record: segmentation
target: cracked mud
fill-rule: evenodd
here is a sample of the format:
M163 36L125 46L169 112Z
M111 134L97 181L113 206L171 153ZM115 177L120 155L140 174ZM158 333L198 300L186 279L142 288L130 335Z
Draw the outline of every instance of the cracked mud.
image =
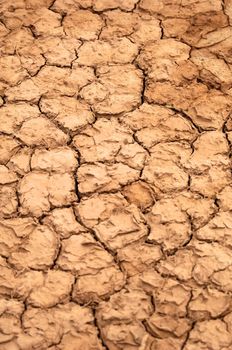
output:
M0 250L0 350L232 350L232 188L231 184L232 102L232 0L0 0Z

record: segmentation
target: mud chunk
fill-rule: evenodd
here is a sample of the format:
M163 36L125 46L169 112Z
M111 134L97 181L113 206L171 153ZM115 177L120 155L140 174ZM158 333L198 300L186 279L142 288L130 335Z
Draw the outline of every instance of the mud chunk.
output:
M117 161L120 162L127 164L132 168L140 170L144 167L145 161L146 160L148 156L148 152L141 146L137 143L133 142L135 143L125 145L125 146L121 148L116 158Z
M37 106L32 106L26 103L20 102L22 103L12 104L7 104L0 109L0 127L1 131L8 134L12 134L18 131L24 121L25 121L32 118L36 118L39 116L40 112Z
M98 40L90 42L85 42L78 51L78 57L76 61L77 62L82 65L93 66L111 64L122 64L131 63L136 56L138 50L136 45L132 43L129 39L125 38L117 39L113 41L107 42L109 41L102 41Z
M110 247L111 249L115 249L120 248L127 244L131 243L137 239L145 236L147 232L147 228L143 224L143 218L140 214L136 207L132 205L127 208L119 208L113 211L110 218L98 224L95 228L96 233L100 240Z
M182 18L177 18L173 17L175 18L167 18L163 20L162 21L162 25L164 33L167 38L176 38L178 39L182 37L190 27L190 23L188 19Z
M153 89L158 82L163 84L168 87L170 83L173 89L178 87L183 88L184 85L189 86L198 75L198 71L196 66L192 62L188 60L189 57L190 47L174 39L162 39L152 43L147 44L141 51L136 61L141 68L145 71L148 77L144 95L148 98L149 102L157 102L155 103L170 105L170 101L166 103L157 101L161 92L156 95L154 94ZM159 86L157 85L157 91Z
M46 66L41 69L38 74L32 79L36 86L38 86L40 93L40 95L44 94L49 97L53 97L58 95L73 96L77 93L79 89L94 80L94 74L92 69L88 67L80 67L73 64L71 68L64 68L52 66Z
M191 232L191 225L186 214L177 205L174 200L170 199L160 199L153 207L150 213L147 215L148 219L148 223L151 229L148 238L151 241L162 245L163 249L168 250L174 249L185 244L188 240L190 236Z
M85 130L74 137L73 140L74 145L81 154L81 162L113 161L121 162L133 168L140 169L143 167L146 157L146 151L134 141L131 130L125 126L121 125L115 118L111 120L102 118L95 122L93 126L88 126Z
M27 79L29 80L24 80L23 82L16 86L9 88L5 93L9 101L12 102L23 101L38 102L39 99L41 95L41 92L38 86L36 86L36 85L32 79Z
M228 17L229 15L230 23L231 25L232 17L232 4L231 0L226 0L225 5L225 12L227 15Z
M151 264L151 266L162 257L161 251L158 245L154 245L143 243L135 243L137 244L132 244L125 247L119 250L117 256L123 268L127 273L128 276L132 276L136 274L145 271Z
M67 66L71 66L72 62L76 59L76 54L75 49L76 51L81 44L82 43L74 38L45 37L40 39L36 40L35 44L41 51L46 60L46 64L51 65L55 65L63 67Z
M109 301L100 303L97 313L97 318L103 339L107 346L114 349L116 346L120 349L125 349L126 344L130 344L132 348L136 349L142 342L143 337L146 335L144 328L140 325L139 321L151 315L152 311L152 306L150 303L149 297L144 293L140 291L127 291L123 290L112 296Z
M197 133L196 130L190 122L181 116L177 114L166 119L157 121L157 124L153 127L149 128L149 127L142 128L142 129L136 132L136 136L140 143L141 143L148 148L152 147L158 143L162 142L179 141L190 141L195 138Z
M86 233L87 234L74 235L69 238L62 241L62 247L60 255L57 261L58 266L62 267L62 269L67 271L71 271L79 275L85 275L90 274L94 275L102 269L106 268L110 266L115 266L112 256L108 252L102 248L100 244L93 239L91 235Z
M128 279L128 284L131 289L141 289L150 295L163 285L165 280L153 267L149 267L151 268L147 268L144 272L137 274L133 276Z
M174 108L181 111L187 111L191 106L193 101L206 94L208 90L205 84L193 82L189 84L182 84L178 86L174 85L172 82L166 81L162 81L156 82L152 80L148 80L147 84L147 88L145 90L145 97L149 103L155 103L168 106L169 107Z
M0 319L0 323L2 331L1 338L1 345L5 343L7 344L10 341L14 338L14 336L20 332L20 317L24 310L24 308L23 303L14 299L11 299L1 298L0 303L1 315Z
M25 218L14 218L16 219L1 220L0 223L1 239L0 244L1 250L1 254L6 257L9 257L12 251L17 249L19 246L21 242L21 238L27 237L28 235L32 233L35 228L35 222L32 220Z
M13 155L7 165L9 168L10 169L21 175L24 175L30 171L30 163L32 152L32 150L28 147L24 147L20 149L19 150L15 155Z
M27 241L25 242L22 241L19 246L16 246L12 251L9 258L9 262L18 270L29 268L41 270L45 269L51 266L56 256L57 250L57 239L55 234L52 230L45 226L40 226L38 225L29 236Z
M206 94L201 95L193 102L188 110L188 113L192 119L195 124L204 129L217 129L221 127L229 115L230 111L231 100L230 97L225 95L220 92L212 90Z
M191 321L185 318L180 318L178 319L168 315L160 315L156 313L155 313L148 319L147 324L147 326L149 330L149 331L154 337L163 338L176 337L185 339L184 335L185 336L187 332L191 329Z
M35 19L33 23L32 22L33 28L33 30L36 36L46 36L50 35L55 36L60 36L64 35L64 32L60 22L61 22L61 16L58 14L46 8L40 8L33 12L34 16L35 14Z
M193 17L187 19L181 18L166 18L162 23L164 30L165 36L170 37L175 37L194 47L202 38L206 37L208 33L215 31L228 25L228 19L223 11L218 11L216 12L211 12L209 17L209 13L205 12L199 13Z
M72 235L76 235L82 232L86 232L86 229L81 225L77 222L74 214L72 208L57 208L53 210L43 219L43 223L49 226L52 226L56 233L60 235L61 238L68 238Z
M219 205L222 211L227 211L231 209L230 202L231 204L232 196L232 187L230 186L226 186L221 192L217 194L217 198L219 203Z
M11 86L13 86L17 84L27 77L28 75L27 71L23 68L20 61L18 57L14 56L4 56L0 58L0 81L10 85Z
M52 206L58 206L67 205L77 200L77 196L75 192L75 185L74 180L70 174L64 173L66 174L55 174L50 176L48 184L49 200Z
M48 7L47 8L51 6L52 2L52 0L24 0L23 3L24 1L24 6L27 8L32 9L36 9L42 7L40 6L44 7Z
M231 59L229 54L230 40L230 34L228 37L221 41L220 41L216 44L212 46L209 46L207 49L211 52L217 57L217 53L221 54L218 56L221 57L225 59L225 63L226 62L229 64L231 64ZM231 91L230 89L230 93L231 95Z
M59 174L59 173L51 175L47 173L31 172L23 177L20 183L19 187L19 191L21 207L21 212L24 214L31 214L37 217L41 216L45 212L49 211L52 206L59 206L71 204L72 202L76 200L75 187L73 178L67 173L63 174Z
M159 313L164 314L169 316L170 315L174 317L182 317L186 316L188 307L189 301L191 297L191 293L190 288L179 282L173 279L166 279L161 283L162 287L161 289L159 284L156 289L152 291L155 304L157 305L156 310Z
M231 331L232 321L232 313L230 313L224 317L224 320L228 326L229 331Z
M200 241L194 240L191 244L191 246L198 258L192 272L193 278L200 284L208 283L207 282L212 274L218 271L224 270L231 265L232 257L231 250L228 248L223 246L216 242L208 243Z
M175 255L171 256L168 257L165 261L161 261L159 264L158 269L159 272L167 276L174 277L174 276L179 278L178 279L183 281L191 279L192 275L192 273L196 260L197 257L194 255L192 251L181 249L183 250L178 250Z
M161 79L167 76L167 68L170 67L170 68L174 67L174 62L179 65L185 61L189 58L189 54L190 48L189 46L174 39L162 39L152 43L147 44L141 52L137 60L139 64L142 68L148 70L151 74L157 67L158 71L156 73L156 79L159 80L159 76ZM167 77L167 79L172 79L172 77ZM166 73L164 69L166 65Z
M97 163L93 165L84 164L80 166L77 172L77 176L79 185L79 191L82 193L92 193L96 191L102 192L114 190L118 190L122 186L139 179L139 171L133 169L126 165L122 163L117 163L110 165L105 165L101 163Z
M197 48L201 48L215 45L215 44L219 43L224 40L225 40L231 36L231 31L232 33L231 27L226 27L224 28L219 28L219 29L212 32L210 32L202 38L199 41L196 46Z
M214 284L220 287L223 291L227 292L231 292L232 290L232 267L230 266L221 271L216 272L212 275L211 279Z
M62 302L68 299L71 291L72 284L74 283L74 276L67 272L55 270L49 270L45 276L43 285L39 286L29 294L28 303L36 307L50 307ZM62 283L59 282L62 281Z
M133 276L129 279L128 283L131 289L140 289L151 295L156 306L156 311L158 314L172 316L175 318L179 318L186 317L187 313L187 309L191 296L191 289L183 283L170 278L166 275L163 277L151 267L151 268L139 274Z
M30 270L28 271L18 270L16 275L14 270L6 265L1 264L2 273L1 273L0 277L2 285L1 294L9 297L20 298L20 300L25 300L33 290L35 290L43 285L44 280L42 271L36 271Z
M130 184L124 187L122 192L124 196L125 196L129 203L135 204L137 206L142 210L144 210L149 207L154 203L154 195L152 191L149 186L145 183L141 181Z
M3 38L3 44L1 50L4 54L11 55L15 55L15 48L17 45L17 56L20 60L20 63L23 69L25 69L29 74L31 76L35 75L39 70L45 63L45 59L42 55L43 53L36 44L36 40L33 36L31 30L28 28L23 27L19 27L11 32L10 34Z
M223 269L227 268L230 264L231 258L231 253L229 249L218 244L214 242L210 243L202 242L195 240L188 246L193 250L180 250L173 256L168 257L165 262L160 262L159 267L160 272L171 276L175 276L182 280L188 280L193 277L199 284L203 284L208 282L211 275L216 272Z
M122 0L83 0L75 1L77 0L62 1L58 0L53 4L53 8L60 11L63 10L73 11L73 8L77 9L82 8L80 9L85 9L92 8L93 10L97 12L101 12L116 9L120 9L124 11L132 11L135 7L135 6L138 1L139 0L128 0L126 3Z
M22 238L27 236L31 234L36 227L36 221L33 219L29 217L27 218L13 218L1 221L1 226L4 228L2 229L7 231L9 229L10 232L13 232L16 237Z
M3 185L12 183L17 181L18 179L18 178L17 174L12 171L9 170L6 166L2 165L0 165L0 185Z
M215 349L216 350L225 349L229 347L232 341L231 334L228 332L226 324L221 320L213 320L205 321L197 323L193 330L190 332L190 336L185 346L187 350L194 350L196 343L199 344L199 349L203 350L209 348Z
M146 340L147 333L141 323L135 321L130 323L110 323L101 328L101 332L104 342L109 348L113 349L117 349L121 350L126 349L128 343L131 349L135 349L139 347L142 343L144 338Z
M33 32L35 36L45 36L49 35L56 36L60 36L64 35L63 29L60 24L61 16L45 7L40 7L35 10L29 9L22 9L18 8L13 11L6 11L4 14L4 22L8 28L13 29L21 28L22 26L29 27L31 26Z
M13 137L5 135L0 135L0 164L6 164L10 159L17 151L18 150L20 145Z
M192 319L197 320L202 320L210 318L214 318L218 317L226 312L230 307L231 302L229 296L215 289L209 288L205 289L197 289L193 291L193 295L191 300L189 304L189 315Z
M73 293L72 297L74 301L81 303L85 303L98 302L108 297L121 289L125 283L123 275L119 268L113 266L107 268L101 269L97 274L91 275L80 276L77 280L76 284L74 286Z
M2 45L0 51L6 55L14 55L15 51L14 50L15 46L15 42L17 42L17 47L19 51L19 53L21 53L21 49L26 48L28 44L29 45L32 45L33 41L34 43L34 38L29 28L18 28L11 31L7 34L6 32L5 35L1 37L1 41ZM21 65L25 68L23 64ZM29 52L28 47L27 49Z
M226 129L227 131L231 131L232 129L232 116L229 116L227 122L225 123Z
M218 131L211 131L200 135L198 139L193 143L194 151L190 157L185 164L185 167L189 169L191 174L191 178L190 187L193 191L199 192L207 196L213 196L225 186L229 181L230 176L228 170L230 164L228 156L228 144L226 139L223 133ZM224 175L220 180L220 175ZM207 144L207 150L205 149Z
M74 132L87 125L92 123L94 120L94 116L89 107L89 106L79 101L75 98L64 96L60 96L59 99L53 98L43 97L40 102L40 107L43 113L52 118L54 117L57 122L64 127Z
M150 148L158 143L163 142L184 140L189 141L193 140L196 136L197 132L191 123L186 119L179 115L174 113L171 109L164 107L156 105L150 105L144 102L139 108L130 113L128 113L124 116L120 118L121 122L129 126L132 130L136 131L135 137L146 147Z
M97 73L98 80L83 88L80 93L81 97L87 102L92 105L94 110L98 113L103 114L115 114L128 111L137 106L141 102L142 79L141 72L132 65L119 66L103 66L97 69L96 75Z
M232 4L231 0L226 0L225 3L225 11L226 15L229 17L230 25L232 21Z
M231 70L229 65L227 65L226 61L217 57L216 55L211 53L208 49L203 49L199 50L194 50L191 54L191 61L196 64L200 71L200 76L202 80L209 84L216 87L221 85L222 91L227 91L232 85Z
M0 215L6 216L14 214L17 210L18 206L18 200L15 186L13 185L3 185L5 186L0 186L0 199L2 204L1 207L0 211Z
M225 168L229 166L228 151L228 144L225 136L222 132L218 131L209 131L211 132L206 132L200 135L197 139L193 144L194 150L193 154L190 156L185 165L188 168L193 172L198 173L203 172L208 170L212 167L219 167L221 166ZM205 148L207 144L207 149Z
M112 211L119 207L127 207L128 203L125 199L120 192L113 194L107 194L93 195L87 199L83 199L75 206L75 210L76 214L80 217L83 223L87 227L92 228L100 222L109 219L111 215Z
M41 149L36 150L32 156L31 163L31 169L34 170L40 171L44 170L50 172L54 172L65 173L72 172L76 169L77 165L77 157L76 153L67 147L56 148L51 150Z
M106 27L103 28L100 37L101 39L110 40L113 38L115 39L121 37L127 36L132 41L140 45L148 42L160 39L161 31L158 20L152 16L143 13L128 13L118 9L103 13L106 21Z
M101 118L95 122L93 126L89 126L84 129L83 133L80 133L73 138L73 142L75 147L77 148L81 155L81 160L84 162L90 162L114 160L120 150L128 144L133 142L132 134L129 128L123 126L115 119L108 120L110 119Z
M191 153L191 149L188 143L184 143L172 142L174 143L159 144L153 147L151 157L147 161L143 170L142 179L161 190L164 192L170 192L176 190L182 190L186 188L188 183L188 174L184 171L182 167L183 161L189 157Z
M219 242L228 246L229 247L231 247L232 226L232 222L230 212L220 212L215 215L215 217L210 220L208 224L207 224L201 228L196 232L196 236L199 240L208 241L212 241Z
M71 271L79 276L74 286L73 293L73 300L83 303L95 302L100 300L100 299L108 296L116 291L121 289L124 283L124 277L122 273L114 262L113 257L108 252L103 249L99 243L94 240L90 234L84 234L76 236L72 236L68 239L62 241L62 247L60 255L57 261L58 266L67 271Z
M171 158L173 162L175 162L181 166L189 157L190 151L190 146L188 142L173 142L161 143L156 145L150 149L151 155L151 156L156 157L159 159L162 159L167 160ZM192 149L191 152L192 154Z
M94 75L92 69L88 67L78 67L73 64L72 69L65 67L46 66L41 69L38 74L31 79L25 80L20 84L14 87L7 89L6 94L9 101L25 101L38 102L40 98L43 94L47 94L48 97L52 97L60 95L74 96L77 91L82 87L94 79Z
M111 249L119 249L126 245L134 242L141 238L146 236L147 232L147 228L144 224L144 219L138 209L133 205L129 205L125 199L121 195L115 194L103 194L98 196L92 196L91 198L84 200L78 205L75 207L78 214L87 227L93 228L99 240L105 244Z
M17 137L30 146L37 145L54 148L54 147L66 144L68 140L68 136L62 131L58 128L49 120L43 117L38 117L25 121L20 129L17 133Z
M120 122L128 126L134 131L140 130L146 128L153 128L155 132L155 128L162 120L162 119L166 120L170 118L175 114L175 112L168 108L161 106L153 104L149 104L145 102L139 108L134 110L131 112L127 113L122 117L120 117Z
M218 11L222 10L221 9L221 3L219 0L213 1L213 0L205 2L206 1L200 2L181 2L181 0L175 0L171 3L163 1L143 0L139 3L139 7L143 9L152 13L160 14L165 17L177 17L183 18L193 16L199 13Z
M99 33L103 25L103 23L100 16L91 12L87 10L80 10L71 13L67 15L64 19L63 24L64 32L71 37L76 38L74 39L89 40L97 39Z
M186 191L179 194L174 197L176 198L170 198L167 202L170 200L176 208L177 206L180 212L186 213L191 221L191 225L192 225L194 229L202 226L209 222L210 218L215 212L216 207L213 199L204 198L200 195Z
M0 36L1 38L7 35L8 33L9 35L9 30L5 27L3 23L1 23L0 28Z
M29 335L30 342L34 341L35 345L43 349L55 343L59 343L63 336L62 344L68 349L68 341L70 340L72 344L75 338L76 342L76 346L85 346L91 344L95 350L101 349L95 328L93 323L94 319L92 313L89 308L80 306L73 303L68 303L64 305L59 305L49 309L48 310L36 308L30 308L25 312L23 320L27 333L27 338ZM20 335L17 340L18 343L22 345L25 340L25 336ZM86 336L88 335L89 344L87 341Z
M229 169L217 168L218 167L209 169L207 173L198 175L198 174L191 175L191 182L190 187L192 191L199 193L205 196L211 197L215 197L221 190L231 183L231 173Z

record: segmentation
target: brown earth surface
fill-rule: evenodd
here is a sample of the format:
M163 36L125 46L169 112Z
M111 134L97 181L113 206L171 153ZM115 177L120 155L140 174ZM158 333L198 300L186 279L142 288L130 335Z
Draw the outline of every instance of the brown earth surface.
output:
M231 182L232 104L232 0L0 0L0 202L0 350L228 350L232 350L232 189Z

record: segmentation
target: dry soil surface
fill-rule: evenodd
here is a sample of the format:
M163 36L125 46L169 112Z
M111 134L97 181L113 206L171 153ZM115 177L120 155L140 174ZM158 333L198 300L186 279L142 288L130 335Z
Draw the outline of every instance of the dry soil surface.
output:
M0 204L0 350L136 350L232 350L232 188L231 184L232 100L232 0L0 0Z

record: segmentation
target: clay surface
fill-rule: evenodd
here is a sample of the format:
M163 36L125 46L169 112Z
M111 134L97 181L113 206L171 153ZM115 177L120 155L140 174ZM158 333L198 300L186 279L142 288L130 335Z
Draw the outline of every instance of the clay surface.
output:
M232 0L0 0L0 350L232 350L232 187L231 164L232 125Z

